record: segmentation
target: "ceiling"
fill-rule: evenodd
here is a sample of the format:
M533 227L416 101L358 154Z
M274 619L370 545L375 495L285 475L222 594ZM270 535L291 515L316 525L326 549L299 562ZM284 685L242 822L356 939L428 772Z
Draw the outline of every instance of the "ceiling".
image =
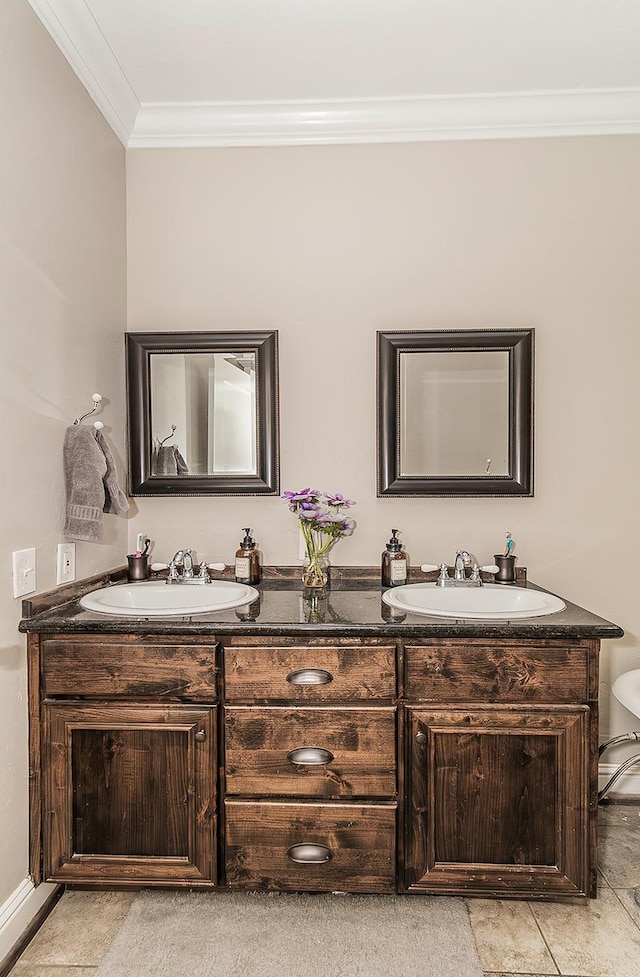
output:
M640 132L640 0L153 0L28 0L123 143L129 147L268 145L634 133Z

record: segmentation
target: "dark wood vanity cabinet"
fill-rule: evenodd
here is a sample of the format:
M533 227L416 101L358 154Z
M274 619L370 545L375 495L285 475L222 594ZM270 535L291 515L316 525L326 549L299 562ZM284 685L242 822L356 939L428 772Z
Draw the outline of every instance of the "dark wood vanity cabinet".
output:
M231 888L368 892L396 892L397 782L396 645L377 642L304 642L289 639L257 641L240 644L227 643L223 650L225 691L224 734L226 883Z
M595 844L597 789L597 711L595 674L598 646L593 641L493 642L478 639L473 641L443 640L405 646L406 738L406 887L410 891L545 898L595 894Z
M31 717L33 873L39 879L41 840L43 879L78 884L160 885L284 890L435 893L545 899L595 894L597 775L597 640L578 639L432 638L424 639L220 636L71 635L29 636Z
M44 879L67 883L170 884L196 886L216 881L217 670L215 646L193 642L69 636L42 639L39 665L43 696L40 709L42 870ZM183 694L194 702L177 701Z

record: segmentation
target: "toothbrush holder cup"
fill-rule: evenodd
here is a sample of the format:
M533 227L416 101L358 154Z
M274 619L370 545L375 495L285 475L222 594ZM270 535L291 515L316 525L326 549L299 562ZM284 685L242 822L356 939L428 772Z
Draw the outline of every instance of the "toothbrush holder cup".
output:
M495 564L499 567L498 572L494 576L494 582L502 584L512 584L516 583L515 566L516 557L512 555L494 555Z
M143 555L139 556L132 554L127 556L128 565L127 574L128 581L137 581L149 579L150 575L150 569L148 563L148 555Z

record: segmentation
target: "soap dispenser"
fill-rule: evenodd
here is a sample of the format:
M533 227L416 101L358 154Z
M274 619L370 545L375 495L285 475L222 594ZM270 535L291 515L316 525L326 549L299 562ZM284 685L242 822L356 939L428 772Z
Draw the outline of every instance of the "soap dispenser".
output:
M382 555L381 568L381 581L383 587L393 587L405 585L408 579L409 558L400 541L397 537L399 530L392 528L392 534Z
M261 578L260 552L256 546L256 543L250 535L250 528L243 529L245 535L235 555L235 582L253 585L259 583Z

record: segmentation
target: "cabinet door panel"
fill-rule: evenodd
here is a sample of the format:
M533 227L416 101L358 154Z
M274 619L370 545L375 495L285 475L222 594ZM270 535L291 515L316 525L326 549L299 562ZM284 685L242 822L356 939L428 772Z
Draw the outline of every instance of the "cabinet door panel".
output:
M44 842L46 878L56 881L111 881L151 884L167 881L188 884L214 880L215 824L215 707L168 706L164 708L143 705L129 706L60 702L44 707L45 748L44 755Z
M429 892L443 891L477 894L586 895L590 878L588 860L588 709L555 707L525 710L513 707L493 709L408 710L408 783L407 886Z
M98 851L104 855L163 856L187 858L189 846L188 820L184 815L184 803L189 791L190 772L185 762L188 752L188 730L165 729L160 732L155 728L137 729L76 729L72 731L71 759L72 765L74 850L77 855L90 855Z

